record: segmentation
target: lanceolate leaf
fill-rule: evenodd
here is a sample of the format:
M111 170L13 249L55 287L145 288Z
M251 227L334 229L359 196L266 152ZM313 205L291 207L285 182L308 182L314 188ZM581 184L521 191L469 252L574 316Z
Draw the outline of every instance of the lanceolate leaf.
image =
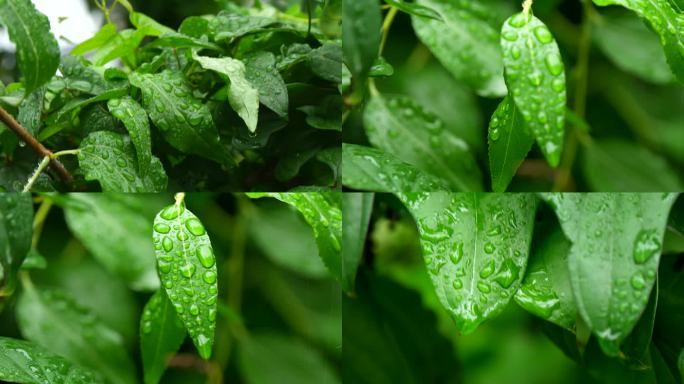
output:
M416 16L412 16L413 25L418 37L451 73L457 79L463 81L475 89L480 95L494 97L506 95L506 88L503 77L503 67L500 47L498 41L500 24L494 16L494 7L483 1L460 2L445 0L418 0L417 4L434 10L441 16L441 20Z
M675 199L676 194L595 193L591 194L546 194L546 198L554 208L565 234L572 243L569 259L569 269L574 296L580 315L596 336L605 354L617 355L620 344L637 322L645 308L655 279L668 214Z
M308 193L249 193L248 196L253 198L268 197L272 197L291 205L300 211L307 223L312 227L321 258L328 269L337 280L342 281L342 266L341 253L342 231L342 213L339 204L332 203L325 195L331 196L336 192L310 192Z
M613 5L620 5L631 10L647 21L660 37L661 45L663 46L668 63L672 71L680 82L684 82L684 35L682 32L684 29L684 15L680 12L678 13L667 0L594 0L594 3L600 6Z
M166 207L155 217L153 236L159 274L163 286L171 302L193 341L201 357L207 359L211 357L217 311L217 275L216 260L210 240L203 225L195 215L186 208L182 201L176 204Z
M35 136L43 123L42 121L45 98L46 91L46 87L40 87L27 96L20 105L19 108L17 120L31 135Z
M143 104L153 122L161 131L165 139L174 147L186 153L194 154L221 162L226 161L226 152L220 144L218 134L208 107L193 97L192 92L182 74L168 70L158 74L140 74L134 73L129 76L131 84L141 89L143 94Z
M343 231L342 262L342 281L343 289L348 292L353 292L357 269L362 258L365 246L367 233L373 206L374 195L371 193L344 193L342 199L342 206L344 221Z
M343 20L347 20L342 23L343 35L343 47L345 62L346 65L351 72L359 81L363 81L377 57L379 52L381 25L381 16L379 2L378 0L359 0L355 1L343 1Z
M34 343L22 340L0 337L0 380L11 382L34 384L106 384L101 376L90 370L74 364L68 360Z
M406 97L389 97L377 95L367 105L364 114L364 125L371 144L389 153L393 154L399 159L415 166L422 171L444 179L454 191L476 191L482 189L480 170L466 143L452 131L437 117Z
M172 304L169 300L164 290L158 290L150 299L143 310L140 327L140 340L144 373L144 384L157 384L166 369L168 361L179 349L186 335L185 329Z
M412 2L408 2L403 0L385 0L385 2L393 7L397 8L402 11L412 15L438 20L442 20L440 14L434 10L428 7L418 4Z
M501 35L506 81L509 87L509 93L512 97L522 116L526 127L535 138L550 165L556 167L559 163L563 147L566 101L566 90L564 65L554 38L544 23L531 14L522 12L510 17L503 25Z
M149 171L152 164L151 137L148 116L144 109L131 96L126 96L120 99L113 99L108 101L108 107L113 116L122 121L128 131L136 151L139 174L146 175Z
M342 143L342 174L343 184L347 187L356 189L381 192L434 191L444 191L448 189L445 183L437 177L423 172L412 165L403 162L389 154L374 148Z
M31 0L2 0L0 4L0 21L8 30L10 38L15 44L17 49L17 62L23 78L23 82L26 93L29 94L52 78L59 66L60 52L58 44L50 29L50 23L46 16L37 11Z
M110 131L98 131L91 134L81 142L80 150L78 155L79 163L85 175L86 180L98 180L104 192L160 192L166 189L168 179L160 160L153 155L146 174L140 173L134 147L128 137Z
M530 249L536 204L534 194L502 194L452 193L438 192L434 193L407 193L398 195L416 220L426 265L440 301L452 316L459 330L465 334L473 332L479 324L501 312L517 290L523 277Z
M105 325L92 313L76 303L72 297L56 290L39 291L34 287L26 287L19 299L17 305L17 319L21 332L24 337L41 345L47 349L68 358L73 361L100 372L109 382L127 384L136 382L133 363L126 352L121 335Z
M98 261L114 274L120 276L132 288L138 290L153 290L159 287L159 280L156 274L152 249L152 243L148 235L152 229L152 219L154 205L152 201L142 200L134 195L114 194L69 194L69 203L65 207L65 219L69 228Z
M518 109L509 95L502 102L495 111L490 122L488 135L489 149L489 161L490 165L493 191L498 192L504 192L519 167L531 149L534 139L526 131Z
M33 215L33 208L30 194L26 193L2 193L0 196L0 291L6 290L10 293L13 292L16 279L16 273L30 250L33 231L32 227Z
M255 132L258 120L259 100L259 91L246 79L246 68L242 61L228 57L218 58L199 56L193 52L193 58L205 69L211 70L227 77L229 82L228 99L231 106L245 122L250 132Z
M280 116L286 116L288 113L288 94L286 85L282 77L276 68L276 61L275 56L270 52L264 51L260 51L245 57L245 64L246 70L245 75L247 80L258 90L260 102Z

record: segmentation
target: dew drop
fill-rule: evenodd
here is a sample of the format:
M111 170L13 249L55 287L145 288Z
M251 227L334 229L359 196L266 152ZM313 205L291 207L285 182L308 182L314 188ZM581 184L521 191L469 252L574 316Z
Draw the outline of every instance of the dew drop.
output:
M202 224L198 219L194 218L189 218L185 223L186 227L190 233L196 236L200 236L205 234L206 233L205 229Z
M187 232L186 234L185 231L179 231L177 235L178 240L181 241L186 241L188 238Z
M171 229L170 226L164 223L158 223L154 225L154 230L159 233L163 233L164 234L169 233L170 229Z
M491 288L490 285L484 282L478 282L477 287L479 291L483 293L487 293L491 292Z
M482 269L478 275L482 278L486 278L490 276L494 273L495 267L495 265L494 260L490 260Z
M543 77L541 73L537 71L533 72L528 75L528 79L531 85L536 86L537 86L541 85L542 79Z
M166 220L170 220L174 219L179 216L179 211L175 205L172 205L167 207L161 212L160 216Z
M550 54L545 57L545 63L546 67L553 76L559 76L563 71L563 64L560 58L557 54Z
M519 13L510 18L509 23L512 27L519 28L527 24L528 20L526 15L522 13Z
M453 288L459 290L457 289L461 289L463 286L463 284L461 280L459 279L455 279L453 282Z
M644 264L660 251L661 245L660 240L657 234L657 231L650 229L652 230L641 230L635 239L633 250L633 258L635 263L640 264Z
M494 253L495 249L496 249L493 243L489 242L488 242L484 245L484 249L485 253L490 254Z
M173 249L173 241L168 237L164 237L162 241L162 246L164 250L164 251L169 252Z
M460 242L455 245L454 251L451 255L450 257L451 261L455 264L459 263L463 256L463 243Z
M208 270L210 271L206 271L203 276L203 279L206 283L211 284L215 283L217 279L216 273L214 271Z
M634 289L636 289L640 290L644 288L645 288L645 282L643 277L640 273L636 273L632 278L631 280L631 284Z
M497 128L493 128L490 132L489 136L492 141L498 141L498 140L500 137L500 130Z
M116 163L118 166L123 168L127 166L127 163L125 159L121 158L120 158L116 160Z
M189 311L191 315L195 316L199 314L199 308L196 304L192 304L190 307Z
M161 261L158 263L159 271L162 273L166 274L170 272L171 268L171 264L164 262Z
M546 26L540 26L534 29L534 33L537 38L540 42L545 44L550 43L553 39L553 37L550 32Z
M515 31L507 30L502 33L502 37L507 40L513 42L517 40L518 39L518 35Z
M196 268L195 268L194 264L189 263L184 265L180 268L181 274L183 276L186 278L191 278L194 274Z
M198 247L196 253L199 260L203 267L208 268L213 267L215 260L214 255L212 249L209 245L202 245Z

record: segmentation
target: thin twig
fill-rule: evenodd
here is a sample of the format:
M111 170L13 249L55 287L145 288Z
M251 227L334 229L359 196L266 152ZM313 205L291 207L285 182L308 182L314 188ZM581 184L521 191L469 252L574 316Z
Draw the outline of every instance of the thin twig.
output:
M23 127L4 109L0 106L0 120L24 142L36 152L39 156L50 158L50 165L53 170L58 173L61 178L67 183L73 181L73 177L60 161L54 158L51 158L52 152L46 148L38 141Z

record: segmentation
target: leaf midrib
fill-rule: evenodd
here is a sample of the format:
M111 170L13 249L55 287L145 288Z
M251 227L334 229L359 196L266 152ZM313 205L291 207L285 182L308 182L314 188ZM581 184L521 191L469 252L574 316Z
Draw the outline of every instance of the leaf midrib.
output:
M34 67L35 71L34 75L34 79L38 79L40 71L40 57L36 48L34 40L31 37L31 35L22 17L22 13L17 11L11 0L7 0L6 2L16 16L21 26L24 31L27 38L30 43L30 46L34 56L36 64Z

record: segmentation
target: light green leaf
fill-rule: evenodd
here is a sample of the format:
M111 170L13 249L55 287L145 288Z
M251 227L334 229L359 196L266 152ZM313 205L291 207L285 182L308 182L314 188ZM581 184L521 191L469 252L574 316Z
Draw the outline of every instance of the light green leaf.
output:
M373 148L343 143L342 148L342 175L343 185L352 189L380 192L438 191L437 190L448 190L444 181L430 174L425 173L411 165L403 162L389 154Z
M340 37L341 35L343 0L326 0L319 21L319 25L324 34L330 37Z
M342 34L344 58L347 67L354 76L358 82L364 82L368 72L378 56L380 43L381 17L380 5L378 0L357 0L355 1L343 1L342 19L348 21L342 23Z
M667 0L593 0L595 4L600 6L615 5L620 5L634 12L649 23L652 28L660 37L660 41L665 53L670 68L679 81L684 83L684 32L684 14L677 12Z
M440 301L454 319L457 328L465 334L473 332L480 323L501 313L519 287L522 280L530 250L536 205L535 197L531 194L502 194L452 193L438 192L434 193L402 193L398 194L415 219L419 231L424 260Z
M137 157L138 169L141 175L146 175L152 165L151 135L148 117L146 112L139 103L129 96L126 96L120 99L111 99L108 103L108 108L112 115L123 122L130 136L136 151Z
M339 205L331 202L330 197L334 196L337 192L311 192L307 193L248 193L247 195L252 198L271 197L293 206L300 211L306 221L311 226L318 247L319 255L330 272L338 281L342 281L341 243L342 233L342 213Z
M238 368L247 384L336 384L341 383L334 370L322 355L312 347L291 336L266 333L254 333L240 341L238 356Z
M14 290L16 282L16 274L27 255L31 246L31 242L33 233L33 207L30 193L0 193L0 292L5 292L5 294L11 294Z
M152 249L152 243L148 235L152 229L152 219L157 203L149 199L142 199L134 195L116 194L69 194L68 198L72 204L67 204L65 208L65 220L71 231L103 266L126 281L133 290L153 290L159 288L159 280L156 274Z
M282 117L287 116L288 112L288 92L284 80L276 68L276 59L273 53L265 51L259 51L245 57L245 72L246 80L258 90L259 96L259 101L264 105Z
M399 159L413 165L422 171L444 179L454 191L476 191L482 189L480 170L466 143L446 126L438 117L406 97L376 95L367 105L363 116L365 129L370 141L374 146L394 155Z
M115 24L111 23L107 23L91 38L81 43L72 49L71 54L77 56L83 55L89 52L104 46L117 35L117 28Z
M566 89L564 65L555 39L545 24L530 13L519 13L512 16L504 23L501 33L501 42L506 82L509 88L509 92L522 116L526 127L535 138L550 165L555 167L559 164L563 146L566 104Z
M11 382L34 384L106 384L101 376L90 370L74 364L61 356L57 355L34 343L22 340L0 337L0 380Z
M504 83L501 49L498 43L500 22L496 16L495 7L482 1L457 2L446 0L419 0L416 4L433 9L441 16L441 20L430 19L424 17L412 16L413 25L418 37L450 72L457 79L463 81L476 90L479 95L490 97L498 97L506 94L506 87Z
M199 100L193 97L191 88L181 73L173 72L168 70L158 74L145 74L131 73L130 78L131 84L141 89L143 96L143 103L151 120L160 130L166 140L173 146L181 151L205 157L219 162L230 161L225 149L221 146L218 134L208 107Z
M668 214L677 194L596 193L586 194L572 194L545 194L545 199L553 206L565 234L572 243L569 259L569 268L574 297L582 318L597 337L604 353L617 356L622 341L630 332L640 317L646 306L656 275Z
M247 80L245 64L242 61L228 57L216 58L199 56L193 51L193 58L205 69L214 71L228 78L228 99L231 106L245 122L250 132L255 132L257 127L259 104L259 91L253 87L251 83Z
M2 0L0 4L0 22L8 29L10 40L15 43L17 50L16 54L18 66L22 74L25 91L27 95L50 80L56 72L59 65L60 53L58 44L50 29L49 19L43 14L37 11L31 0Z
M105 376L109 382L127 384L136 382L133 363L125 349L121 335L104 324L90 311L76 303L72 297L58 290L39 290L29 285L18 299L16 312L18 325L24 337L79 364L93 369Z
M209 359L212 352L217 311L217 274L216 261L211 242L201 221L186 208L183 201L176 204L168 206L158 213L154 221L153 237L159 275L168 296L194 343L202 359Z
M384 0L387 4L400 10L411 15L438 20L442 20L440 14L434 10L426 6L415 3L402 0Z
M158 290L150 299L143 309L140 326L140 338L145 384L158 384L167 366L168 360L177 352L186 336L185 330L172 304L163 290Z
M568 260L571 244L565 236L559 226L554 223L550 229L538 229L538 233L541 237L539 243L535 245L534 250L529 260L526 274L519 289L516 293L514 298L519 305L531 313L553 323L572 331L574 331L575 322L577 317L577 308L574 301L568 265ZM540 223L545 228L549 223Z
M496 109L489 124L488 140L489 146L489 160L493 192L504 192L521 164L531 149L534 139L525 132L524 124L517 108L511 97L507 96Z
M273 18L269 18L257 16L250 16L233 13L229 11L223 11L210 20L209 25L209 30L215 41L219 42L223 40L231 40L248 34L260 31L276 22Z
M357 270L363 254L373 206L374 193L344 193L342 197L342 206L344 221L343 231L342 272L342 283L343 289L347 292L353 292L354 289Z
M86 180L98 180L104 192L145 192L149 193L165 191L168 179L162 164L157 157L152 156L147 173L143 175L139 172L134 147L129 138L114 132L104 131L92 132L81 144L78 156L79 163L85 175Z
M668 191L680 191L684 189L684 185L680 179L677 172L663 157L650 151L642 146L622 140L612 139L595 140L584 149L582 161L583 172L589 186L596 191L615 192L624 191L645 192Z
M175 33L167 33L144 47L147 48L162 47L181 48L198 48L216 51L222 51L221 47L217 45L201 39L174 32Z
M114 60L121 58L125 58L133 54L140 45L146 36L145 30L124 29L115 34L93 53L91 59L95 65L102 66L109 63Z
M159 23L155 20L148 16L142 13L138 12L130 12L129 17L131 23L139 30L145 31L145 35L157 37L167 34L175 34L176 31Z

